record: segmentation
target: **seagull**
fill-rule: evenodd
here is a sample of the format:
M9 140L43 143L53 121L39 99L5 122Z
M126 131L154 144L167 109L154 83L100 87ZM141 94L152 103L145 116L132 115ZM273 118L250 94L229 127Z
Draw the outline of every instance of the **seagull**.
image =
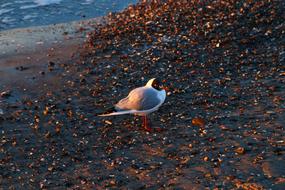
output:
M131 114L138 115L143 117L143 128L150 133L151 129L148 125L147 115L159 109L159 108L163 103L165 100L166 96L166 92L164 89L160 89L160 87L156 79L157 78L153 78L149 80L145 86L133 89L128 95L127 97L120 100L114 107L111 111L114 111L111 113L103 114L98 116L111 116L127 114Z

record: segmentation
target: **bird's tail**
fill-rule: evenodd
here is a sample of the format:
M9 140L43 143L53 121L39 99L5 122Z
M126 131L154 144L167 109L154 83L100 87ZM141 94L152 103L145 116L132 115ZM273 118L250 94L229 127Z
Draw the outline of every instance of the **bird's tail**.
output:
M119 115L130 114L134 114L138 112L137 110L130 110L120 111L116 111L116 110L115 108L112 112L111 109L109 113L109 110L103 113L98 115L99 116L112 116Z

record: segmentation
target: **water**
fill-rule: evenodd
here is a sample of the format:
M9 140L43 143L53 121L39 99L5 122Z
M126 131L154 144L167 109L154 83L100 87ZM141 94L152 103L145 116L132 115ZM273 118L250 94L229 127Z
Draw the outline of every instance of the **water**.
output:
M135 4L139 0L0 0L0 30L33 26L53 24L91 18L105 15L111 12L116 12L122 10L130 4Z

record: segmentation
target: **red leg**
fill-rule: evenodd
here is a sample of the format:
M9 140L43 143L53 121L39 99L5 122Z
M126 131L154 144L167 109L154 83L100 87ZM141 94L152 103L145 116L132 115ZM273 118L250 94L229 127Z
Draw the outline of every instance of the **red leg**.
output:
M151 132L151 129L148 125L148 123L147 116L143 116L143 127L146 131Z

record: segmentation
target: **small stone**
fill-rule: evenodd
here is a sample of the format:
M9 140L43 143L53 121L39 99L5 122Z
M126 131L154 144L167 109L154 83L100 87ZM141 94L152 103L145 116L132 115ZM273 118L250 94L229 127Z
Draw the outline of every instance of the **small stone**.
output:
M17 144L16 140L13 140L12 143L13 146L16 146Z
M202 159L205 161L208 161L209 159L210 158L206 156Z
M83 84L87 83L86 82L86 80L87 79L84 78L80 79L80 83Z
M186 157L182 159L181 164L187 164L189 162L190 158L190 156L186 156Z
M244 154L245 153L245 149L243 147L239 147L235 149L235 152L239 154Z
M192 124L196 126L202 127L205 126L205 121L201 118L196 118L192 119Z
M114 185L112 186L116 185L116 181L115 180L111 180L110 183L110 185Z
M84 179L82 179L81 182L82 185L86 184L88 182Z
M1 92L0 96L3 98L7 98L11 96L11 92L9 91L3 91L5 92Z
M31 127L36 130L40 127L38 126L40 125L36 124Z
M55 65L55 63L51 61L49 61L48 66L50 67L54 67Z
M234 180L236 178L233 176L227 176L226 179L229 180Z
M228 128L224 125L220 125L219 127L223 130L228 130Z
M105 120L105 123L109 125L112 125L112 122L108 120Z
M205 176L206 178L210 178L211 176L211 174L210 173L206 173Z
M47 115L49 111L49 107L45 107L45 110L43 111L43 115Z
M61 128L58 124L55 128L56 133L60 133L61 129Z
M51 137L51 133L49 132L48 131L45 135L45 138L50 138Z

